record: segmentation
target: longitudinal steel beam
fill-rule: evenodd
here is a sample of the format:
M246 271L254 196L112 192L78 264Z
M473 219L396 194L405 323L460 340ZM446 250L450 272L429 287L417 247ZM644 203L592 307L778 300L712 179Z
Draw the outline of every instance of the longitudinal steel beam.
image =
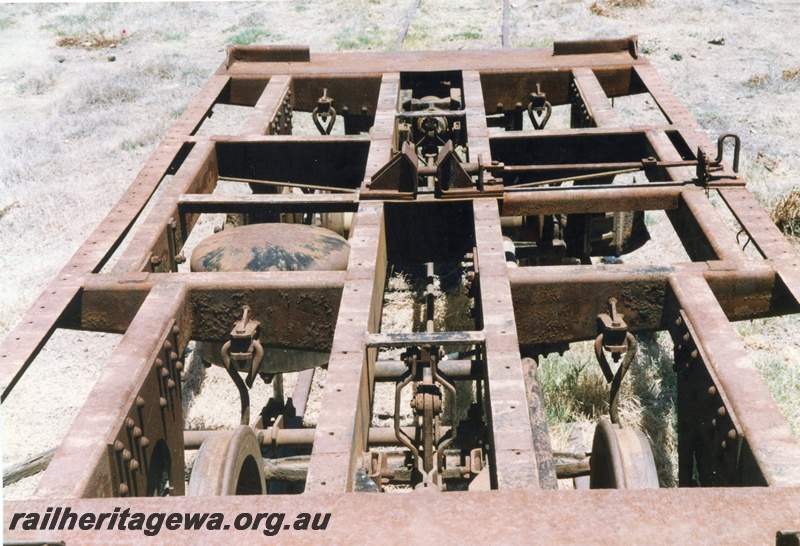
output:
M371 402L374 373L373 369L377 351L367 348L367 335L379 331L386 270L386 252L383 203L361 203L352 237L349 263L331 351L325 389L320 408L305 492L339 492L352 491L356 463L361 453L365 450L371 416Z
M35 497L46 499L125 496L146 494L143 488L135 485L145 482L160 441L165 442L170 456L170 484L177 494L182 494L184 485L184 466L182 444L183 423L179 374L174 366L188 339L180 335L187 289L179 284L165 283L153 288L102 373L54 456L34 493ZM136 467L131 466L131 461L136 461ZM148 438L147 446L142 440Z
M720 445L716 446L726 457L736 457L736 442L741 434L743 443L738 454L735 484L800 487L800 448L789 427L743 347L738 335L730 324L707 283L700 275L676 275L670 278L670 288L675 298L670 316L673 322L670 329L681 344L693 343L698 351L696 365L705 364L720 383L716 386L727 396L728 409L742 430L723 430ZM707 417L708 423L725 416L725 411L721 410ZM704 385L697 385L699 396L709 396ZM715 453L706 453L706 457L714 457ZM682 311L683 318L677 312ZM691 468L691 461L686 464Z
M515 489L539 486L538 466L529 416L523 369L520 356L517 328L511 303L511 290L500 228L500 218L497 203L494 199L478 199L473 201L475 224L476 255L480 267L479 276L481 318L485 339L484 343L486 367L487 396L490 409L488 417L493 450L492 455L495 472L493 486L499 489Z

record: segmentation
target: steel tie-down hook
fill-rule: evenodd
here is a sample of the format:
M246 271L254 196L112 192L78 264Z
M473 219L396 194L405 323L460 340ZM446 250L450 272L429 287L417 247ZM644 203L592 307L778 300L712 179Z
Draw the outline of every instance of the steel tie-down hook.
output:
M611 383L610 398L610 416L612 424L619 424L618 405L618 398L622 380L627 372L637 352L637 343L634 336L628 332L627 324L623 320L624 315L618 313L616 307L617 302L616 298L610 298L609 302L611 309L611 314L602 313L597 316L599 334L595 341L595 355L607 381ZM610 352L615 362L619 361L623 353L625 355L616 373L612 373L610 366L605 355L605 351Z
M541 87L539 83L536 83L536 92L530 93L530 101L527 108L529 116L533 125L536 130L542 130L546 125L552 113L552 106L546 99L546 95L541 91ZM540 115L540 117L537 121L536 115Z
M327 96L327 88L323 88L323 96L318 99L318 106L313 109L312 114L312 118L315 125L322 135L330 135L336 120L336 111L332 104L335 100ZM327 126L323 126L319 119L327 120Z

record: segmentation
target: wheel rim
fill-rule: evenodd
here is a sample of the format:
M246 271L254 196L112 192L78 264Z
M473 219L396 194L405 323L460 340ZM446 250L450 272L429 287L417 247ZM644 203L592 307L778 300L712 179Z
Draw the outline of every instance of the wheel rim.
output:
M601 419L596 428L592 449L590 484L590 488L595 489L611 488L616 489L643 489L659 487L658 477L652 452L647 438L641 431L629 428L623 430L606 419Z
M251 495L265 494L266 490L259 443L251 428L243 425L228 434L215 435L206 439L200 447L192 472L187 493L188 496Z

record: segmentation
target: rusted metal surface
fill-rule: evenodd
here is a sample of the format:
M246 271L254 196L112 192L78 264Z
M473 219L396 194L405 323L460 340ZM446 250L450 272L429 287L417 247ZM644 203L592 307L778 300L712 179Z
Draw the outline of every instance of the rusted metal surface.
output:
M746 189L744 179L721 156L721 140L713 143L639 52L635 36L623 39L556 42L551 50L313 54L303 47L230 47L226 60L177 122L122 199L0 346L0 381L3 400L56 328L65 327L125 334L44 475L31 501L4 504L7 532L14 512L68 504L74 510L110 511L121 496L132 509L172 512L210 511L208 499L184 497L184 451L207 443L189 486L193 492L236 493L242 470L261 484L238 492L270 492L269 511L333 513L324 540L344 543L367 532L366 523L381 518L388 543L424 540L529 543L533 532L542 543L584 542L588 533L600 543L765 543L800 526L800 449L729 322L800 312L800 258ZM655 485L648 445L639 431L600 424L596 462L581 453L566 463L553 455L545 417L547 396L537 377L535 358L569 342L595 339L613 355L633 351L637 333L669 330L677 349L679 484L701 489L569 493L555 491L556 477L593 475L595 486ZM239 364L268 357L268 350L315 351L308 367L329 363L316 427L302 427L315 370L304 370L289 405L277 380L270 412L237 431L183 431L182 396L183 349L192 341L223 343L229 340L230 373L246 391L256 373L288 372L289 368ZM421 331L386 332L381 324L387 275L403 267L427 269ZM641 265L598 263L597 257L624 254L648 240L645 210L666 210L690 262ZM435 328L434 273L446 263L458 263L470 309L469 326ZM400 404L395 405L394 427L376 427L372 416L376 383L392 382L397 394L413 382L415 426L400 426ZM662 125L625 127L609 99L648 92L666 117ZM178 272L190 249L184 247L201 214L243 215L246 226L226 229L199 244L192 272ZM200 136L202 123L219 103L252 107L241 134ZM13 540L130 541L125 534L20 529L5 535ZM764 259L750 259L708 197L717 191ZM161 182L165 190L108 274L99 274ZM228 496L213 500L213 509L231 517L264 504ZM262 483L264 465L284 472L299 498ZM383 486L390 482L442 492L418 503L413 495L391 495ZM213 193L220 179L249 185L253 195L225 196ZM294 118L301 113L315 116L318 135L296 136ZM218 539L201 531L158 535L173 544ZM547 115L560 105L570 109L570 128L552 128ZM446 398L466 384L471 397L462 417ZM288 250L255 268L252 247ZM626 354L611 390L617 393L629 361ZM309 536L286 531L283 541L307 541ZM612 521L596 517L611 504L616 508ZM247 544L263 535L242 533L235 538ZM400 348L404 361L381 353ZM534 129L522 128L527 108ZM138 499L167 492L171 499ZM296 460L285 449L305 450Z
M214 511L224 514L227 523L243 512L285 513L289 523L296 514L311 511L331 514L330 523L324 531L281 530L278 539L283 543L304 543L319 540L334 544L351 544L355 537L375 536L375 521L381 521L381 543L404 545L411 541L437 541L448 544L466 540L477 543L494 543L500 537L507 544L530 544L532 535L541 544L582 544L591 536L593 543L610 545L632 543L685 544L688 536L694 544L774 544L777 532L800 528L800 490L784 488L695 488L679 490L559 492L530 490L475 492L427 496L424 502L412 502L408 495L386 495L378 501L374 495L326 495L275 496L267 502L254 502L252 497L223 497L213 499ZM17 530L5 533L4 539L36 538L40 540L62 536L66 543L128 544L141 536L139 531L118 532L73 530L69 531L22 531L18 522ZM263 526L254 531L197 530L192 532L163 530L147 540L155 544L194 544L200 541L214 542L231 533L239 544L264 544ZM84 499L73 501L22 501L5 503L4 526L7 531L13 512L44 512L46 507L70 507L72 511L100 513L111 505L104 499ZM135 498L126 502L132 513L172 512L172 498L152 499ZM209 499L187 497L181 504L181 512L209 512ZM614 506L617 517L612 520L598 520L597 515ZM464 518L463 513L483 515Z

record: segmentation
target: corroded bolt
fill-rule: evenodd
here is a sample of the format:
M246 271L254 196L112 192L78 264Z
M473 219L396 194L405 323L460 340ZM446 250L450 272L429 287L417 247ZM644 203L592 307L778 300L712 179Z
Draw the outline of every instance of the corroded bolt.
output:
M166 399L162 397L160 397L159 400L159 404L162 408L166 407L168 403Z
M119 487L119 491L120 495L125 496L128 494L129 490L128 486L124 483L121 483Z
M127 462L128 460L129 462L132 458L132 455L130 451L126 449L122 453L122 459Z
M129 466L130 470L135 472L136 471L139 469L139 462L134 459L130 461Z
M135 425L135 423L133 419L129 417L127 418L126 418L124 423L125 423L126 428L129 429L133 428Z
M715 386L711 386L708 390L709 395L713 396L717 394L716 393L717 391Z
M136 401L136 406L141 408L142 407L145 405L145 400L143 397L139 396L137 396Z
M115 441L114 446L115 451L120 452L124 449L124 445L120 440L116 440L118 441Z
M139 442L141 447L144 448L148 447L150 443L149 438L142 436Z
M139 427L134 427L132 433L132 434L134 438L138 438L142 436L143 432L142 431Z
M717 414L720 416L725 416L726 414L726 410L724 406L720 406L717 411Z

